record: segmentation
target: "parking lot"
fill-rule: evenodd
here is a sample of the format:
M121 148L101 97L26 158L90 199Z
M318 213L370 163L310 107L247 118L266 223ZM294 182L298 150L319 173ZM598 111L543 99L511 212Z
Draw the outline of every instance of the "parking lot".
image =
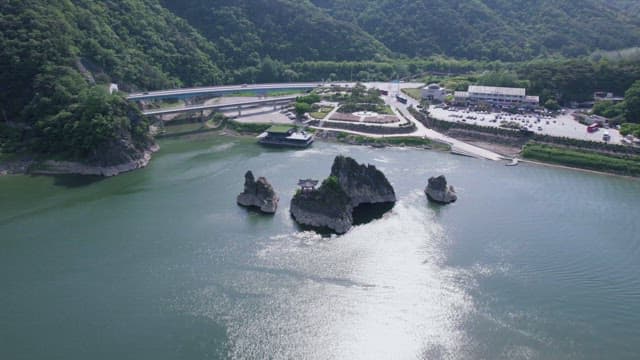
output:
M472 111L465 108L451 108L446 109L441 107L430 106L429 109L430 116L443 121L458 122L482 126L509 128L525 128L536 133L549 135L559 137L565 137L593 141L603 141L603 134L608 133L610 137L609 143L618 144L622 144L622 137L616 129L601 129L590 134L587 130L587 126L580 123L573 118L573 110L563 110L560 115L553 116L543 115L534 113L522 114L512 114L504 112L496 112Z

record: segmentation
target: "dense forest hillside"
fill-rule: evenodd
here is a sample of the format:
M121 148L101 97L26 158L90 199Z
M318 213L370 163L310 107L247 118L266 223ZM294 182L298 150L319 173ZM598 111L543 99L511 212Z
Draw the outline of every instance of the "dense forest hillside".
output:
M391 0L0 0L0 154L22 150L97 163L120 162L133 150L149 146L148 125L136 106L124 100L123 95L106 91L112 81L125 91L248 82L343 80L382 80L399 79L432 70L462 74L471 71L506 71L519 82L528 82L531 92L547 99L563 102L587 98L593 90L602 89L621 93L640 77L640 64L633 50L607 52L637 45L640 39L639 5L633 0L536 1L514 0L425 1ZM590 55L579 59L540 59L547 55ZM526 59L527 63L508 63Z
M438 54L459 58L514 61L530 59L541 55L560 54L567 56L585 55L596 49L615 49L636 46L640 37L640 20L626 14L625 8L637 8L636 2L617 0L617 7L604 0L542 0L538 1L520 0L484 0L462 1L435 0L429 1L395 0L311 0L317 5L336 18L355 23L378 39L396 53L411 56L427 56Z
M190 85L222 83L225 75L216 64L224 62L218 50L184 21L176 17L154 0L5 0L0 3L0 109L3 122L0 126L0 147L15 146L15 138L27 139L20 144L42 153L63 154L67 157L96 160L102 162L98 155L106 152L104 147L122 143L126 149L131 143L144 145L148 126L135 107L122 99L107 93L105 83L116 82L125 89L137 88L148 89Z
M228 58L227 67L258 66L262 58L269 57L285 62L308 60L352 61L369 60L386 56L390 53L382 44L353 24L333 19L307 1L293 0L160 0L166 7L186 20L223 51Z
M534 1L522 0L424 1L402 0L239 0L161 0L166 7L186 20L226 54L230 66L259 66L260 59L265 56L285 62L308 60L377 60L392 52L399 56L422 57L436 55L481 60L521 61L549 55L580 56L599 50L609 50L637 46L640 39L640 20L637 16L640 6L633 0L605 0L548 0Z

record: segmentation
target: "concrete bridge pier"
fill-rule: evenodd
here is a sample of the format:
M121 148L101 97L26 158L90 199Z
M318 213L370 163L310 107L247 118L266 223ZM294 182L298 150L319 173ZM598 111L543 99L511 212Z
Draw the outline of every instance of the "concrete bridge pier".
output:
M163 130L165 126L164 123L164 115L160 114L155 116L156 122L159 122L161 130L162 128Z

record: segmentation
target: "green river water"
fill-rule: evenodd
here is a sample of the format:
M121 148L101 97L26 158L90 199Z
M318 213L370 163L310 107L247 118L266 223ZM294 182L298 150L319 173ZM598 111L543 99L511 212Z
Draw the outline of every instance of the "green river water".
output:
M640 359L640 184L637 180L529 165L506 167L502 164L422 150L394 148L381 149L320 143L305 151L264 149L249 139L213 138L202 140L167 140L146 169L102 180L73 177L0 176L0 359L605 359ZM287 209L299 178L326 178L334 157L340 153L377 166L388 176L400 201L382 218L356 227L344 236L324 237L298 229ZM282 198L276 216L263 216L236 206L235 197L242 189L244 173L250 169L257 176L266 176ZM428 204L423 192L428 177L444 173L457 190L459 201L443 208Z

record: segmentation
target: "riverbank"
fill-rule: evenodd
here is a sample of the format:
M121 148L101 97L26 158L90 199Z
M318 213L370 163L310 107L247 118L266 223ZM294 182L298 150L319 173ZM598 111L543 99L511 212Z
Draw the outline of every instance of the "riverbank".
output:
M581 150L557 147L544 144L529 143L523 144L512 139L496 139L497 135L475 132L471 130L455 129L452 134L460 140L475 146L509 157L522 156L528 163L554 166L606 174L635 177L640 177L640 156L632 156L633 160ZM113 176L148 166L152 153L158 150L157 144L143 153L142 157L123 164L111 166L94 166L77 162L35 159L28 157L14 157L0 163L0 176L12 174L31 174L54 175L67 174ZM410 147L440 151L452 151L450 145L424 137L414 136L395 136L377 137L351 133L334 129L308 129L316 134L317 141L377 147ZM199 129L161 136L157 138L184 138L189 140L212 136L223 136L253 138L264 130L269 124L239 123L230 119L212 126L204 125Z
M153 154L159 150L159 145L153 144L142 152L140 157L120 164L105 166L93 165L75 161L69 161L46 159L42 159L27 155L23 156L17 156L13 159L0 163L0 176L18 174L47 175L84 175L109 177L118 175L122 173L127 172L146 167L149 163Z
M535 143L530 143L524 146L522 153L523 158L533 160L576 168L616 174L619 175L636 177L640 176L640 156L635 156L631 155L621 156L605 155L591 151L570 149L561 147Z

